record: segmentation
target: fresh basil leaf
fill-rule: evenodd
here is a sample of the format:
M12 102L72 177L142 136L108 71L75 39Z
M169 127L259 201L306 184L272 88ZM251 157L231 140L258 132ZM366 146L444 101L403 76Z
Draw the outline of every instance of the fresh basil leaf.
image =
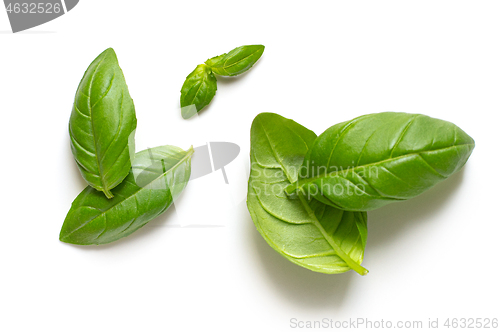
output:
M342 273L352 269L364 276L368 271L360 265L363 259L367 233L367 215L363 212L347 212L325 205L314 199L310 200L301 192L287 197L284 193L284 188L297 179L299 169L306 153L313 144L316 136L313 132L293 121L272 113L261 113L254 119L251 130L251 155L252 167L248 187L247 206L256 227L263 237L273 249L292 262L313 271L331 274Z
M133 100L130 96L126 82L115 53L113 49L109 48L99 55L91 64L85 73L78 87L69 123L69 130L71 141L71 148L81 174L89 185L99 191L103 191L108 198L113 198L111 190L121 183L128 174L135 151L134 136L137 122Z
M173 146L162 146L138 152L136 155L131 169L125 180L114 189L115 197L108 200L102 193L89 186L75 199L62 227L60 234L60 241L80 245L103 244L115 241L131 234L165 211L179 195L187 184L191 171L191 157L193 153L192 147L187 152Z
M464 166L475 146L474 140L458 127L450 122L432 118L425 115L387 112L387 113L370 114L332 126L317 138L304 160L299 181L287 187L286 192L290 193L299 188L326 204L345 210L354 211L366 211L375 209L390 203L409 199L418 195L457 172Z
M188 75L181 89L181 97L180 101L181 107L181 114L184 119L188 119L200 111L211 102L216 93L217 87L217 81L215 76L209 66L202 64L197 66L195 70Z
M250 69L261 57L265 48L263 45L249 45L236 48L229 52L210 59L205 62L216 74L223 76L235 76L243 73Z

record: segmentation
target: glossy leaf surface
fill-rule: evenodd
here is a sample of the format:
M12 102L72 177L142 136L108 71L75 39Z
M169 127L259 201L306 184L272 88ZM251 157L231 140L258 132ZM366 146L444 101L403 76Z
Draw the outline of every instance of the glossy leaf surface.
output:
M181 89L181 97L180 101L181 107L181 114L184 119L187 119L191 117L208 105L216 94L217 86L217 81L211 69L204 64L202 64L197 66L195 70L188 75Z
M235 76L243 73L247 71L259 60L263 53L265 48L263 45L246 45L234 49L228 53L210 59L205 62L216 74L223 76Z
M129 172L131 165L131 158L135 154L134 135L137 124L134 105L114 50L110 48L106 50L93 61L82 78L76 94L69 124L69 130L71 141L71 148L81 174L89 185L99 191L103 191L109 199L113 197L111 190L121 183Z
M60 240L69 243L82 245L103 244L118 240L134 232L165 211L184 189L189 179L191 171L191 157L193 153L193 149L186 151L173 146L162 146L137 153L129 174L121 184L114 189L115 197L108 200L103 194L89 186L75 199L62 227L60 234Z
M286 189L287 193L291 193L298 188L302 188L310 195L327 204L344 210L357 211L366 211L375 209L392 202L410 199L422 193L460 170L468 159L474 147L474 140L458 127L449 122L418 114L397 113L387 112L362 116L355 119L332 126L319 136L304 159L300 180Z
M256 228L271 247L291 262L317 272L332 274L345 272L352 269L363 275L368 272L360 265L363 259L367 233L367 213L342 211L314 200L308 200L302 193L286 196L283 189L292 182L297 181L298 171L306 153L317 137L313 132L293 121L271 113L261 113L254 119L251 130L251 154L252 168L249 181L247 201L247 205Z

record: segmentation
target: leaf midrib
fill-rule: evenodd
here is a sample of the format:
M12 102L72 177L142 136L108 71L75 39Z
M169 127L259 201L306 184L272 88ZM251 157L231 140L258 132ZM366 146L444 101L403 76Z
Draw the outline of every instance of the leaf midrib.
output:
M96 162L98 166L99 170L99 178L104 191L108 192L109 191L104 182L102 166L98 156L97 144L95 132L95 128L93 115L91 101L91 93L92 87L97 71L108 55L109 51L107 51L101 60L96 67L92 75L89 86L88 93L88 100L89 114L91 123L93 143L94 143L95 155Z
M234 66L239 63L256 54L259 50L256 51L233 63L227 66L226 67L226 63L232 58L229 58L225 61L223 66L222 68L227 72L226 68L230 68L230 67Z
M463 144L460 144L438 149L432 150L427 150L406 154L396 157L387 159L372 163L361 165L354 167L348 168L347 172L354 172L364 167L369 167L378 165L387 162L393 161L407 157L420 155L422 153L434 152L464 146L474 146L474 143L467 143ZM296 182L291 184L296 186L297 188L302 186L307 183L314 181L318 179L329 177L335 177L334 174L339 173L341 176L343 172L346 172L346 170L341 170L343 171L338 171L326 173L321 175L313 176L315 177L301 179ZM436 173L441 174L437 172L437 170Z
M278 158L277 154L273 145L271 142L271 141L264 125L262 124L260 119L259 118L259 123L263 131L266 136L267 140L273 154L273 155L278 162L280 164L281 168L286 175L290 183L293 183L293 180L290 175L287 171L284 165L282 160Z

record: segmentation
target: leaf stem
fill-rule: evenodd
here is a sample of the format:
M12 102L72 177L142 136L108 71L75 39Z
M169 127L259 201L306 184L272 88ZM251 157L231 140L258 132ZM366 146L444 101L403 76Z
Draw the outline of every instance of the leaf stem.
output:
M112 192L106 189L103 189L103 192L108 199L110 199L114 197L115 196L111 193Z
M292 183L285 188L285 192L287 195L291 195L292 194L299 188L298 181L297 181L293 183Z
M359 274L363 276L367 275L369 271L357 263L338 246L330 235L326 231L320 223L313 211L306 200L304 192L301 189L298 193L298 196L306 210L312 219L316 227L320 230L322 234L340 258L342 258L349 267L353 270Z
M318 178L320 178L320 176L314 176L316 177L307 178L303 178L298 180L294 182L289 185L284 189L286 194L290 195L292 194L299 189L302 190L301 188L306 184L315 180Z

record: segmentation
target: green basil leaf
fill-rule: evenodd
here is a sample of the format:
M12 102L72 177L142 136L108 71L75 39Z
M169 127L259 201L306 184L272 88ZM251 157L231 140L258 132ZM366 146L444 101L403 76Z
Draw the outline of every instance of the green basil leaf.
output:
M121 183L128 173L131 166L131 159L135 152L134 136L137 122L133 100L130 96L124 76L119 66L115 51L110 48L101 53L91 64L85 73L78 87L69 123L69 130L71 141L71 148L81 174L88 184L97 190L103 191L108 198L113 197L111 190Z
M228 53L210 59L205 62L216 74L223 76L235 76L243 73L250 69L261 57L265 48L263 45L249 45L243 46L234 49Z
M407 200L420 194L460 170L468 159L475 145L474 140L458 127L450 122L432 118L425 115L387 112L362 116L352 120L332 126L317 138L304 160L300 180L285 190L290 193L299 188L326 204L345 210L356 211L366 211L375 209L395 201Z
M212 71L208 66L202 64L197 66L195 70L188 75L181 89L181 97L180 101L181 107L181 114L184 119L188 119L200 111L211 102L216 93L217 87L217 81Z
M271 113L261 113L254 119L251 130L251 155L252 167L248 187L247 206L256 227L263 237L273 249L292 262L313 271L331 274L342 273L352 269L364 276L368 271L360 265L363 259L367 233L367 215L363 212L351 212L343 211L321 203L313 199L309 200L302 192L288 197L284 194L284 188L297 179L299 169L306 153L313 144L316 136L313 132L293 121Z
M103 244L115 241L131 234L165 211L179 195L187 184L191 171L191 157L193 153L192 147L187 152L173 146L162 146L138 152L136 155L131 169L125 180L114 189L115 197L108 200L102 193L89 186L75 199L62 227L60 234L60 241L69 243L82 245Z

